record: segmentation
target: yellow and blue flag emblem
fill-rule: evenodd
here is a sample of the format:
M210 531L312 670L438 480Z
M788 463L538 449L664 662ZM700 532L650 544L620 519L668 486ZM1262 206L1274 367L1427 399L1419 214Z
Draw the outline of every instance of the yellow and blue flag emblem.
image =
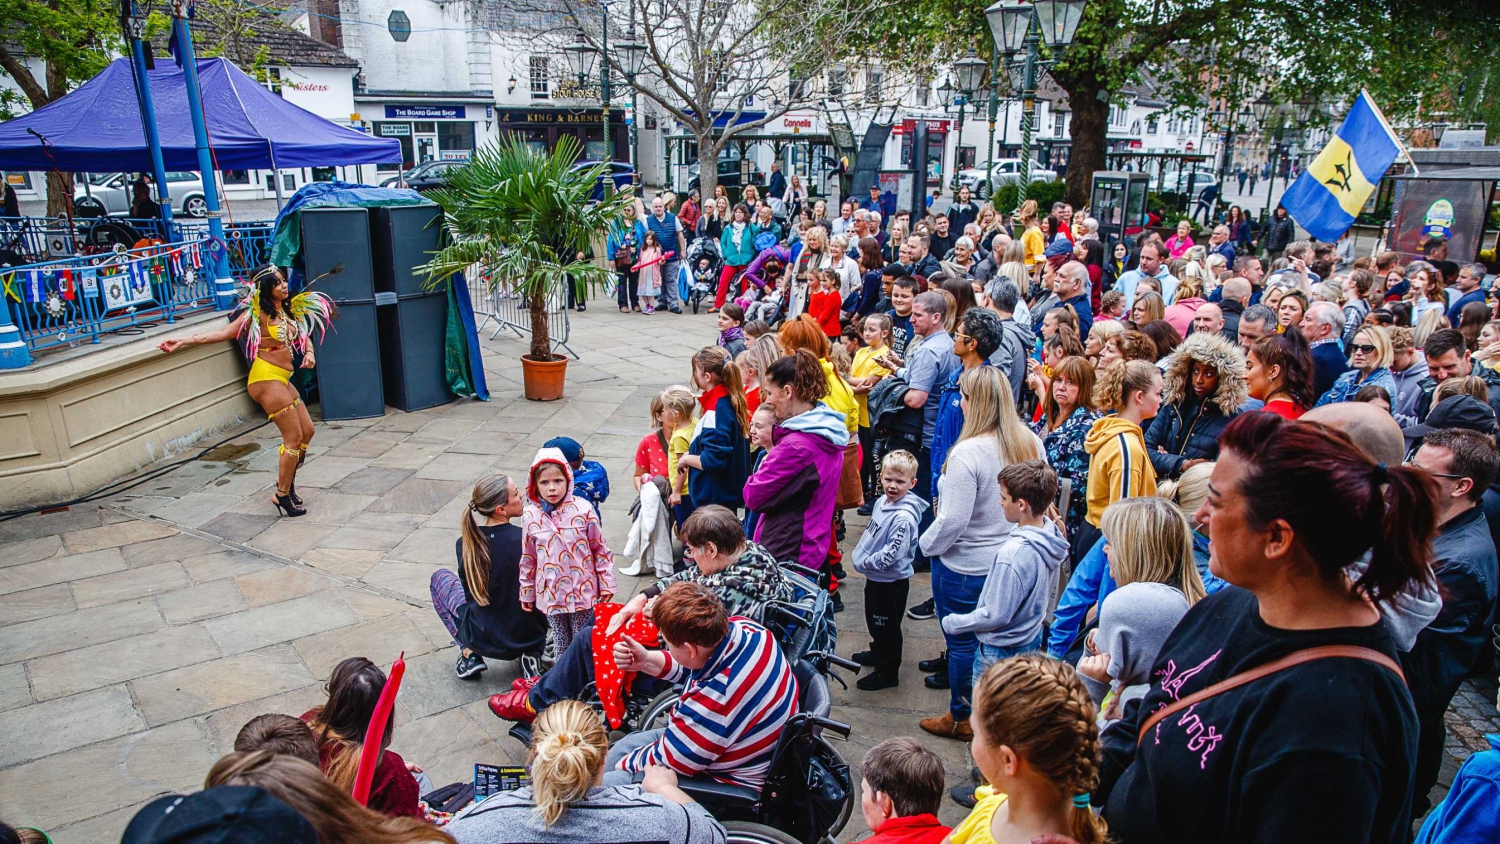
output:
M1361 91L1343 122L1320 153L1284 194L1280 201L1292 218L1318 240L1334 242L1350 227L1388 168L1403 152L1402 145L1367 92Z

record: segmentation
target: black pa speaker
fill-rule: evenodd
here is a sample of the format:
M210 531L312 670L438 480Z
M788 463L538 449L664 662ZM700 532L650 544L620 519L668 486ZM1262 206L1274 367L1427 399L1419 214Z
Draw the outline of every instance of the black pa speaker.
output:
M386 403L402 411L414 411L447 403L455 399L446 381L445 349L448 300L445 293L399 298L394 305L384 305L378 308L381 365Z
M431 292L423 286L427 277L412 270L430 261L439 245L442 210L436 205L376 207L370 210L370 229L376 291L394 293L401 297L427 295Z
M372 301L340 304L337 318L331 328L315 346L320 400L324 420L336 420L383 416L385 402L382 382L380 341L377 331L377 307Z
M319 280L314 289L323 292L336 302L373 302L375 292L371 255L369 214L366 208L316 208L301 211L302 248L306 279L314 279L342 262L344 271Z

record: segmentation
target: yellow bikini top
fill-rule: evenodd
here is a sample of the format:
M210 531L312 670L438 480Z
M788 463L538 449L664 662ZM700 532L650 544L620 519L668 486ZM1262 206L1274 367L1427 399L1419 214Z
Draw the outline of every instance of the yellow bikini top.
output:
M273 321L268 324L268 332L271 337L278 341L284 341L283 332L283 327L279 321Z

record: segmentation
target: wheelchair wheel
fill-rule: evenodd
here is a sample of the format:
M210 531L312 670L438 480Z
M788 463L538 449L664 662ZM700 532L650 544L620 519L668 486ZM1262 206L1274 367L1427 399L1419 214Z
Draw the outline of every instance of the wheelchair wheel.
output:
M769 826L743 821L726 821L721 824L725 828L727 844L803 844L797 839L786 833Z
M660 729L666 727L666 720L672 708L681 696L683 690L674 687L662 691L646 706L638 723L638 730Z

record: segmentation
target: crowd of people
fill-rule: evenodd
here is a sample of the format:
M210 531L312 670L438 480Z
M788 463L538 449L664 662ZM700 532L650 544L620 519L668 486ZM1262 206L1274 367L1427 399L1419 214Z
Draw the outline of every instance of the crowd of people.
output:
M521 660L522 676L488 703L498 718L530 725L529 782L449 814L421 768L387 749L393 734L366 735L388 677L362 656L334 668L325 703L297 717L268 713L249 722L197 794L158 799L136 814L125 841L182 841L251 824L289 841L724 841L724 827L679 786L684 777L758 790L804 691L766 616L803 575L828 592L836 612L858 587L869 640L854 647L858 695L898 686L908 659L948 698L913 728L971 745L977 781L951 793L971 813L953 830L936 820L946 787L942 762L916 738L891 738L870 749L860 769L860 808L876 842L1113 841L1406 841L1422 817L1421 842L1491 840L1497 833L1499 751L1478 754L1431 813L1450 703L1468 674L1489 664L1499 533L1500 302L1487 299L1484 267L1448 265L1437 242L1413 263L1389 253L1358 259L1303 240L1255 255L1227 224L1196 233L1191 223L1105 245L1094 220L1061 202L1044 216L1033 201L1006 215L964 194L940 217L882 216L877 192L826 220L822 202L800 202L786 220L748 191L739 205L722 198L668 212L659 196L609 236L622 311L679 308L667 268L683 253L714 303L719 338L693 356L685 381L656 395L633 462L630 542L616 554L604 541L599 507L610 493L607 473L567 436L539 449L525 478L482 477L461 519L454 566L431 576L432 605L459 649L455 674L473 680L494 660ZM665 724L611 741L604 725L623 690L678 690ZM906 653L902 618L938 621L943 651ZM366 744L380 749L364 804L350 799ZM648 585L619 602L616 564ZM931 598L911 602L919 572L930 572ZM550 636L555 658L544 672L537 660ZM605 713L580 702L596 689Z

